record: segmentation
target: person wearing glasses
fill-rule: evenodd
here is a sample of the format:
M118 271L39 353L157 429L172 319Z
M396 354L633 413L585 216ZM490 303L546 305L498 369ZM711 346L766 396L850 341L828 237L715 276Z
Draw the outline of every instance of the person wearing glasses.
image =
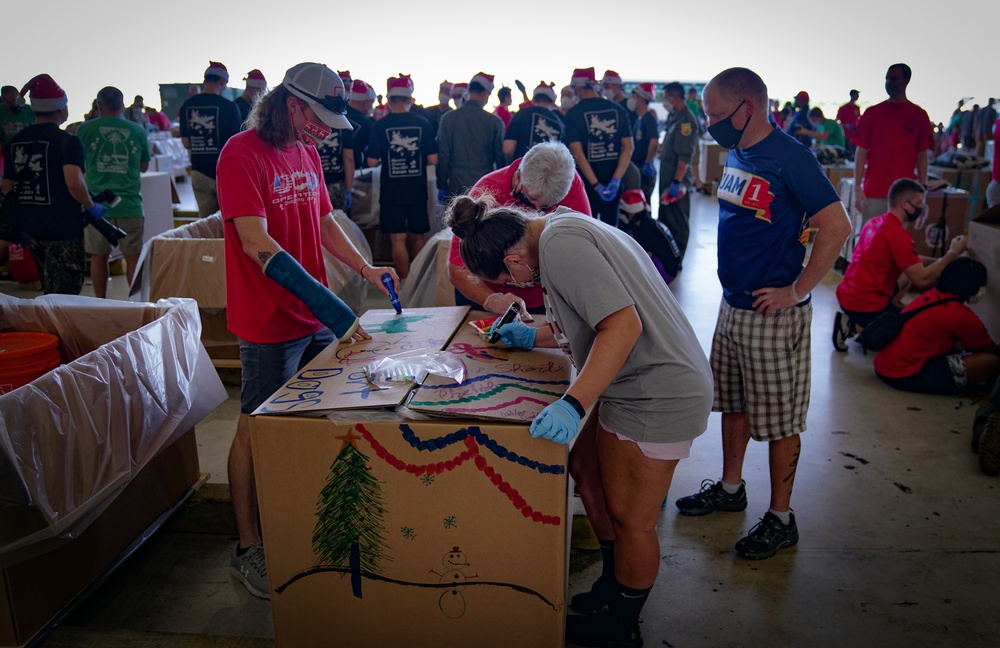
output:
M344 84L339 76L320 63L300 63L287 71L282 82L255 103L247 120L247 129L231 138L223 149L218 163L218 189L224 227L228 327L239 339L242 374L241 411L228 462L229 481L239 539L231 557L231 572L255 597L270 598L260 533L248 416L324 348L337 341L370 339L353 311L327 287L323 248L354 270L388 296L380 278L388 272L398 291L398 277L393 269L371 267L334 220L317 147L336 128L351 128L345 114Z
M526 154L509 165L485 175L476 182L468 194L473 197L490 195L497 205L508 205L534 211L550 212L560 205L589 216L591 212L589 203L582 179L576 170L574 158L565 145L559 142L543 142L531 147ZM449 254L448 276L455 289L456 305L470 305L474 309L503 314L512 302L517 301L521 307L522 318L528 320L531 314L539 314L544 312L540 286L521 286L514 283L498 283L479 279L471 274L463 261L460 251L461 237L453 236Z
M567 617L566 639L581 646L641 646L638 618L657 576L660 557L657 522L678 461L689 456L692 440L705 431L712 402L712 381L709 363L691 326L648 255L633 238L616 227L562 207L546 215L512 206L494 207L489 199L460 196L451 205L445 218L461 240L461 253L469 272L487 282L542 286L548 326L538 328L516 321L498 328L503 345L521 348L561 348L578 371L563 397L545 407L530 425L531 436L566 444L574 441L568 463L602 550L603 572L591 590L574 594L569 606L579 614Z
M865 224L861 231L850 262L835 292L841 309L835 315L832 339L836 351L847 352L846 342L886 310L903 308L897 300L911 286L922 292L932 288L947 265L961 255L967 247L965 237L960 235L953 239L947 252L939 259L918 256L911 232L905 228L926 214L926 192L918 182L909 178L899 178L893 182L888 192L888 211ZM901 275L908 281L901 286L899 282Z

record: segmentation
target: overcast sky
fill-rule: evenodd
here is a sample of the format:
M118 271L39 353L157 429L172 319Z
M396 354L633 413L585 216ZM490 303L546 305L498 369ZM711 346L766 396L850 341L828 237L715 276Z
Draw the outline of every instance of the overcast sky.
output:
M240 87L248 70L261 68L271 86L279 83L286 69L301 61L319 61L336 70L348 69L384 95L386 78L401 72L412 74L417 102L434 105L440 81L467 81L479 70L496 75L497 86L521 79L530 90L542 79L565 85L575 67L613 68L628 80L706 80L727 67L746 66L762 75L771 96L784 102L800 90L807 90L816 104L835 106L846 101L851 87L860 90L862 106L884 100L884 74L889 64L905 61L914 69L908 97L926 109L933 121L946 123L959 97L973 97L979 103L1000 95L995 28L1000 22L1000 1L971 0L929 11L880 0L844 0L828 3L690 2L637 0L631 3L519 0L495 3L442 0L352 2L304 0L292 2L214 2L182 0L126 3L97 0L71 4L58 0L54 3L15 2L4 7L2 83L19 87L36 74L46 71L69 93L71 122L81 119L101 86L120 87L128 104L135 93L145 96L147 105L159 105L159 83L200 82L210 59L223 62L230 71L232 87Z

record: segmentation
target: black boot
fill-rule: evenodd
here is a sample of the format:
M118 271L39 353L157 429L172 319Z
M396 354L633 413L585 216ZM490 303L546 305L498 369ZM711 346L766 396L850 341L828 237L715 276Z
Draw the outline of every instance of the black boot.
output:
M605 648L641 648L643 642L639 629L639 615L651 588L639 590L625 587L615 580L611 580L611 596L607 606L592 614L567 616L566 641L581 646L593 646Z

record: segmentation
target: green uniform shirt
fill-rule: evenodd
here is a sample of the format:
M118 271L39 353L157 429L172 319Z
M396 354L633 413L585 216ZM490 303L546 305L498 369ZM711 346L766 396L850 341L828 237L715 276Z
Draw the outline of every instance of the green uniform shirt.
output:
M151 159L146 131L143 127L122 117L102 117L82 123L76 134L83 140L87 167L85 176L88 188L94 195L108 188L121 198L121 202L105 215L109 218L143 218L143 209L141 195L141 164Z
M699 128L697 119L686 106L680 110L670 113L665 123L665 132L660 159L661 163L660 171L661 187L667 187L674 178L680 161L688 163L688 168L682 180L686 186L690 187L693 182L693 170L690 165L698 139Z

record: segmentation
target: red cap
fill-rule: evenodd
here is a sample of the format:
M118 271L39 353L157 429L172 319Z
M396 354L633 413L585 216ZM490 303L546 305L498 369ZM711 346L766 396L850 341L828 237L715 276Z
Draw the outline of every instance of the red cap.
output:
M795 95L794 99L802 99L808 101L810 100L809 94L805 91L800 91Z

